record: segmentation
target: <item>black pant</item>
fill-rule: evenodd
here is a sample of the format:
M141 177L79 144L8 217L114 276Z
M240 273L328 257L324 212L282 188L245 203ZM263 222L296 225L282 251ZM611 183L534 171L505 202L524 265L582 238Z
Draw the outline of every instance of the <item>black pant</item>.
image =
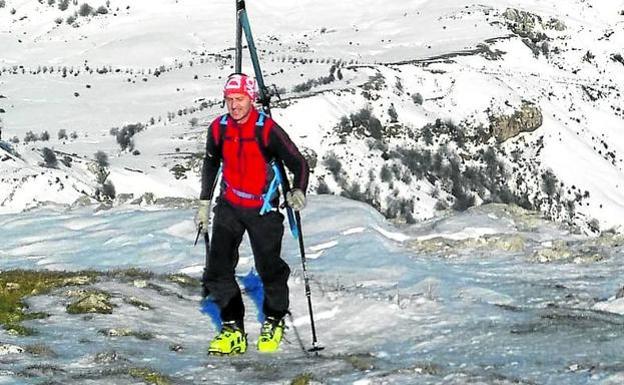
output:
M236 208L221 199L215 208L212 235L204 278L204 286L221 309L221 317L223 321L236 321L242 328L244 315L244 307L240 290L235 277L235 269L238 262L238 249L245 231L247 230L254 256L255 266L263 283L264 289L263 313L267 316L281 318L287 313L289 305L289 293L287 282L290 273L290 269L287 263L281 259L281 244L284 231L283 221L285 216L275 210L260 216L258 210Z

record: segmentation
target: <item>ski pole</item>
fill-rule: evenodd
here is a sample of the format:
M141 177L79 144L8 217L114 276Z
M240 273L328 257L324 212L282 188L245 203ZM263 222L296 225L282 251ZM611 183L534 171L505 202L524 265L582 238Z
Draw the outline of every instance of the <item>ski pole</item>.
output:
M243 29L242 31L241 16L242 12L245 8L245 4L244 0L237 0L236 5L236 20L237 18L236 27L236 36L235 71L237 73L242 73L242 35Z
M302 262L302 267L304 279L305 293L307 300L308 309L311 323L312 341L312 347L308 351L315 352L318 356L318 352L324 349L324 347L319 346L317 339L315 324L314 320L312 303L311 296L311 290L307 273L306 261L304 244L300 213L297 211L295 211L295 216L298 233L298 237L300 253Z
M202 227L201 223L200 226L199 225L197 233L194 243L193 247L194 246L196 246L198 242L199 237L201 233Z

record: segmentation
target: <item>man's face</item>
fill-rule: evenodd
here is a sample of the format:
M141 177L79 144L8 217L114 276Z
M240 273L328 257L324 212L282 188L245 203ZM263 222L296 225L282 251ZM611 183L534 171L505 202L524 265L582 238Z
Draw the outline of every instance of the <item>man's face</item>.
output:
M246 94L240 93L233 93L225 97L227 108L230 115L237 123L242 124L246 122L248 118L252 108L253 104L250 98Z

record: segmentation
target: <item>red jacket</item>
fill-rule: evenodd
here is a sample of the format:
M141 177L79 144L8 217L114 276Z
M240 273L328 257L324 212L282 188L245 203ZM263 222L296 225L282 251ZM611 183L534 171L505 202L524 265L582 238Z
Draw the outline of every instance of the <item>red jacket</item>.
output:
M221 121L222 117L218 117L211 123L208 136L202 174L202 190L199 199L211 199L214 191L214 185L220 165L222 165L223 176L221 194L224 199L233 205L238 207L259 209L263 204L262 195L266 192L273 177L273 172L269 163L273 159L281 160L293 174L294 178L293 188L298 188L305 192L307 187L309 175L309 167L306 161L288 135L270 117L266 116L264 124L260 131L255 127L259 116L258 110L252 109L248 120L241 126L228 116L225 130L222 135Z

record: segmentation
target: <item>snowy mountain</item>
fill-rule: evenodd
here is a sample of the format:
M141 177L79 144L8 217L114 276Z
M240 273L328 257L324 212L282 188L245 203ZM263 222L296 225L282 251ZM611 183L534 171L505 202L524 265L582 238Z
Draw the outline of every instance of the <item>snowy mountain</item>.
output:
M299 1L249 2L248 9L267 82L282 90L273 113L315 164L311 191L338 194L370 203L388 217L411 222L431 218L448 208L459 210L486 202L515 203L587 233L619 228L624 200L622 194L621 106L623 2L568 1L564 7L553 1L487 1L475 4L458 1L412 1L393 4L370 0L359 2ZM47 201L69 204L95 197L100 184L94 154L100 150L108 156L108 180L123 200L137 200L147 192L156 199L168 197L195 199L199 189L198 176L206 125L222 111L219 98L223 79L232 71L234 9L231 2L168 1L87 3L25 0L5 2L1 9L3 54L0 60L0 116L3 122L2 139L13 144L14 155L2 150L0 168L3 187L0 203L3 212L17 212ZM55 168L43 167L43 147L51 148L59 161Z

